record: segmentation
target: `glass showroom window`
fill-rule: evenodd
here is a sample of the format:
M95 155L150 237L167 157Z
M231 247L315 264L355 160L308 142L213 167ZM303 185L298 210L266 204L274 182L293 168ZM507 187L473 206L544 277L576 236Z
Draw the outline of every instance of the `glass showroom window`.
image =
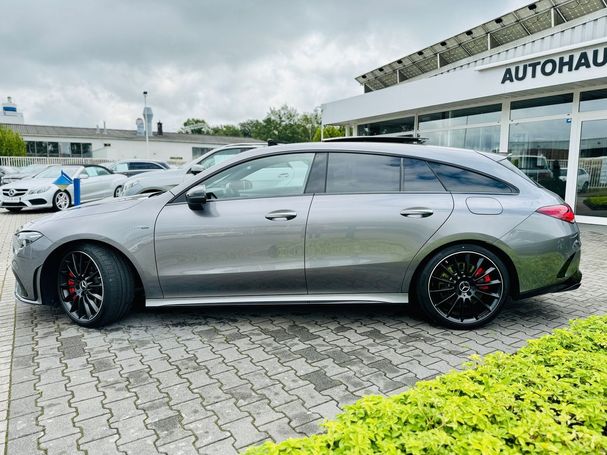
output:
M582 123L579 161L576 190L577 195L576 202L576 213L580 215L607 217L607 118L597 120L589 120Z
M564 198L565 194L567 165L568 161L571 124L570 112L572 108L573 94L565 94L532 99L513 101L511 105L511 116L508 149L510 161L527 175L540 184Z
M490 152L499 152L501 104L491 105L419 115L419 133L421 137L428 139L428 144L465 148Z
M601 90L597 90L580 93L580 111L583 112L604 110L607 111L607 89L603 89Z
M384 134L389 134L407 132L412 132L414 129L414 116L409 117L373 123L358 125L357 134L360 136L370 136Z

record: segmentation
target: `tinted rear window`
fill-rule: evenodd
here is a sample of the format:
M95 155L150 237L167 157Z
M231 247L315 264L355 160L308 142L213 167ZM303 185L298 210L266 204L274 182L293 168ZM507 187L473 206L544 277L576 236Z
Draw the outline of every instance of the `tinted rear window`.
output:
M330 153L328 162L326 191L330 193L343 192L400 192L401 168L401 158L381 155L346 153Z
M447 190L452 192L473 193L512 193L512 189L505 183L493 178L471 171L453 166L431 162L430 165L436 175Z
M403 191L436 192L438 191L443 192L444 188L426 162L422 160L405 158L404 161L404 167L403 178L404 176L403 187Z

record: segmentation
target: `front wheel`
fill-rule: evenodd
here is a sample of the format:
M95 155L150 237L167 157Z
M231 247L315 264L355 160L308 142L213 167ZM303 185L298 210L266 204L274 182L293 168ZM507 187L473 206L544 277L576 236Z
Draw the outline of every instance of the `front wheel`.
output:
M82 244L67 251L59 262L57 281L57 290L62 307L68 317L79 325L86 327L100 327L121 319L129 309L134 299L134 286L132 274L129 266L121 256L114 251L96 245Z
M54 210L58 211L62 211L68 209L71 204L71 198L69 193L65 191L57 191L53 197L53 206Z
M428 317L445 327L460 329L472 329L483 325L495 318L508 298L510 281L507 268L500 258L485 248L471 244L463 244L449 247L437 252L423 267L416 285L416 297L421 308Z
M122 191L122 186L118 186L114 191L114 196L115 198L119 197Z

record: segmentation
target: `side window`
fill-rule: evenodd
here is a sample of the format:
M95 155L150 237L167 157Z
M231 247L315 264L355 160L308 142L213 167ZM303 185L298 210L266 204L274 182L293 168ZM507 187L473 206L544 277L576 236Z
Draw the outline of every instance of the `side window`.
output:
M256 198L278 196L300 195L304 193L307 179L314 157L315 153L299 153L295 154L278 155L255 159L229 168L211 177L203 182L209 195L218 199L229 198Z
M392 156L366 154L358 153L330 153L327 170L327 180L326 189L327 193L396 192L400 191L401 169L401 158Z
M112 170L116 172L123 172L128 171L128 167L129 167L127 163L118 163L113 166Z
M97 166L90 166L85 169L87 173L90 177L94 177L110 175L109 171L101 167Z
M155 163L151 162L130 162L129 165L130 170L141 170L158 169L162 169L162 167Z
M429 164L444 186L448 191L464 193L512 193L512 190L506 183L478 173L453 166L430 162Z
M421 192L444 192L445 189L425 161L417 159L404 158L404 170L403 175L404 179L402 187L404 191Z
M249 149L234 148L236 149L229 149L218 152L206 158L200 162L204 169L207 169L235 156L243 151L247 150Z

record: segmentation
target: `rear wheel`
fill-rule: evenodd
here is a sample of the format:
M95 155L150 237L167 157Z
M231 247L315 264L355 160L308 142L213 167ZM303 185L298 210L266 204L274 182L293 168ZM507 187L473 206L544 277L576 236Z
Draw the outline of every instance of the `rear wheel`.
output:
M470 244L463 244L446 248L435 254L421 271L416 287L416 295L421 308L427 316L443 326L460 329L469 329L481 326L495 318L508 298L510 280L507 268L501 259L485 248Z
M118 186L114 191L114 197L119 197L121 192L122 192L122 186Z
M130 268L123 258L113 251L96 245L84 244L71 249L60 259L57 281L57 289L61 305L68 317L81 326L90 327L98 327L106 325L121 319L129 309L134 299L134 284Z
M584 183L581 190L582 193L587 193L589 188L589 182L584 182Z
M53 208L58 211L63 211L70 207L71 203L71 198L69 193L65 191L57 191L53 197Z

